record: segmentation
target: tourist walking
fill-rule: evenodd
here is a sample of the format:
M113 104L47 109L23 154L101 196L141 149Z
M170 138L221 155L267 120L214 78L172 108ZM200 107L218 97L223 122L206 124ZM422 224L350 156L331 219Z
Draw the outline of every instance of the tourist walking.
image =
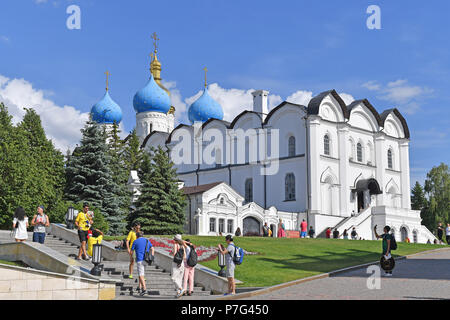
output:
M381 262L383 270L385 270L385 275L389 277L390 276L392 276L392 271L395 265L395 262L391 254L391 247L393 242L393 238L391 234L389 233L391 229L390 228L389 226L385 226L383 230L384 230L384 234L380 236L376 231L377 227L376 225L374 228L374 232L377 239L383 238L382 239L382 255Z
M131 251L135 252L138 275L139 283L138 292L140 292L140 296L144 296L147 291L145 279L145 264L144 266L145 253L150 251L151 248L153 255L154 253L154 249L151 243L148 239L144 238L142 232L136 232L136 240L132 243Z
M28 236L27 229L29 226L28 222L28 218L26 215L24 208L20 207L18 208L17 208L14 214L13 223L13 228L15 231L14 235L16 243L17 242L23 242L27 240L28 240Z
M351 233L351 236L352 240L357 240L357 239L358 233L357 235L356 229L354 226Z
M129 273L129 279L133 279L133 272L135 256L131 248L134 242L137 238L137 233L141 231L141 226L139 222L135 222L133 225L132 229L128 234L126 240L126 247L128 252L130 256Z
M267 222L266 222L263 227L263 237L269 237L269 233L270 229L267 224Z
M339 235L340 237L339 232L337 229L334 229L333 234L333 238L335 239L339 239Z
M446 240L448 245L450 245L450 223L447 224L446 233Z
M437 233L437 238L440 244L441 242L442 244L443 232L444 234L444 229L441 222L438 224Z
M86 249L87 240L88 232L93 222L92 218L89 213L89 205L86 203L84 203L83 208L83 212L79 213L75 221L75 224L78 229L78 233L80 244L79 252L77 257L74 259L79 260L83 259L88 260Z
M326 238L329 239L331 238L331 228L329 228L331 227L327 228L326 233Z
M184 295L185 291L183 288L183 280L185 268L186 253L186 249L187 245L182 239L181 235L177 235L172 239L175 241L174 246L172 252L173 256L172 269L172 281L173 281L177 291L177 298L178 298Z
M235 282L234 278L235 264L233 260L234 255L236 249L234 245L232 236L231 235L227 235L225 239L227 244L227 248L226 248L221 244L218 245L219 251L221 254L225 255L226 267L226 275L228 282L228 293L224 295L235 295ZM281 223L281 218L280 221Z
M284 238L286 237L285 226L283 222L282 223L282 219L279 220L278 229L278 238Z
M308 234L310 238L314 238L315 232L314 228L312 227L314 226L310 226L310 228Z
M307 234L307 223L305 219L302 220L304 221L302 221L300 226L301 232L301 238L306 238Z
M348 237L348 233L346 228L343 233L343 238L344 240L348 240L349 238Z
M37 209L37 213L33 218L31 223L34 227L33 234L33 242L44 244L45 240L46 232L46 227L50 227L50 222L48 217L44 212L44 207L42 206L38 206Z
M198 259L190 259L196 257L195 247L194 246L190 241L191 240L187 239L185 241L186 246L185 248L186 254L186 258L184 268L185 266L183 287L185 294L189 295L190 297L193 293L194 289L194 281L195 267L197 260ZM189 281L189 291L187 291L187 287Z

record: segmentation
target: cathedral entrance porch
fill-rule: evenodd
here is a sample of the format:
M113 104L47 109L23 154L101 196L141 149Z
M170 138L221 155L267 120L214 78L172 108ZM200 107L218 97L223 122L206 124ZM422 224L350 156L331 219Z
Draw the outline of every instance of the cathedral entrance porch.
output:
M357 212L359 213L363 211L368 208L371 204L372 195L377 195L382 194L381 189L376 179L369 179L359 180L356 185L356 188L352 192L356 193L357 203Z

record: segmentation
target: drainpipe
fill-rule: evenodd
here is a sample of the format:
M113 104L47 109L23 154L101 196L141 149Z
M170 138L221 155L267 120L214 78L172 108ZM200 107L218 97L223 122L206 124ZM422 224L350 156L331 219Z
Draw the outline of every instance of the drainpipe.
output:
M307 174L307 210L306 215L307 221L306 221L309 227L309 216L311 204L311 198L310 181L311 177L310 172L310 148L309 129L307 119L308 121L308 115L303 118L305 121L305 129L306 135L305 133L306 141L306 145L305 143L306 148L305 152L306 156Z

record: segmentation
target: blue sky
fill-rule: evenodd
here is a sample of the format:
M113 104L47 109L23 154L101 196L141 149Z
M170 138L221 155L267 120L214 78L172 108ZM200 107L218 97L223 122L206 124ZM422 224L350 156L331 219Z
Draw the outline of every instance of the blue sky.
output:
M161 40L159 46L159 58L163 65L162 77L172 89L180 121L184 121L184 111L202 88L204 75L202 69L207 65L209 83L216 84L215 94L228 101L224 106L226 115L234 115L245 103L239 100L252 89L267 89L273 96L273 103L295 96L314 95L333 88L356 99L368 98L379 112L397 106L407 120L411 131L411 181L423 180L427 171L441 162L449 163L450 151L447 146L450 134L450 118L448 108L450 101L450 23L448 17L449 1L366 1L362 0L280 1L253 0L243 1L228 0L154 1L141 0L119 1L95 0L3 0L0 5L0 98L12 105L41 103L47 132L62 145L72 143L86 114L104 93L106 69L111 72L110 93L124 111L123 129L130 132L136 123L132 103L134 93L145 85L149 75L149 55L153 48L150 36L155 31ZM76 3L81 9L81 30L68 30L66 7ZM368 5L378 5L381 9L381 30L369 30L366 26Z

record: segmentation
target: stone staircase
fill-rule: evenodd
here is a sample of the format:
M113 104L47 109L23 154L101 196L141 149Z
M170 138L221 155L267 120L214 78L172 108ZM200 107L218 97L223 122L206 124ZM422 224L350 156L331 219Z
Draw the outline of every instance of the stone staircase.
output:
M137 266L134 263L133 279L129 279L129 262L121 261L107 261L103 260L102 264L104 265L103 274L111 278L120 280L116 286L116 299L121 300L149 298L158 299L176 299L176 290L171 279L170 273L164 271L156 266L146 266L145 273L146 284L148 293L144 297L140 297L137 290L138 286ZM50 234L46 237L45 245L52 249L74 259L78 254L79 246L73 244ZM212 294L201 287L194 287L194 291L191 297L192 299L206 298ZM93 264L89 261L85 261L81 260L80 263L87 269L93 269Z

